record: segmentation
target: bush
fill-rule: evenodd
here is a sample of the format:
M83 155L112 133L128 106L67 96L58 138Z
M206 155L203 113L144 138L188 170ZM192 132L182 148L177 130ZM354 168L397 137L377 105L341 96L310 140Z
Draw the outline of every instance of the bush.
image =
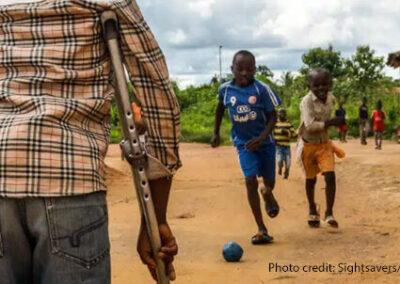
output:
M340 76L334 79L332 91L336 98L344 103L348 119L347 123L349 130L347 134L351 137L359 137L358 120L358 110L362 97L367 96L370 116L378 99L382 100L387 116L385 123L386 129L383 138L392 139L397 136L397 128L400 119L399 104L399 98L394 87L399 86L399 82L394 81L390 78L378 76L374 81L367 84L361 84L359 79L344 69ZM211 83L197 87L191 86L184 90L180 90L174 81L172 84L181 108L181 142L196 142L209 143L213 133L216 107L218 103L217 95L220 84L215 79ZM267 72L266 74L258 74L257 79L269 84L281 97L289 119L297 129L300 122L300 103L302 99L308 92L306 78L304 74L295 77L289 72L284 73L279 83L273 82ZM111 142L117 142L121 141L121 128L115 103L113 101L111 111ZM221 144L230 144L229 134L231 125L226 111L221 127ZM335 128L331 128L329 132L332 138L337 138L338 134ZM229 75L223 82L233 77ZM358 65L352 65L354 70ZM132 86L128 87L132 92ZM328 52L333 51L328 48Z

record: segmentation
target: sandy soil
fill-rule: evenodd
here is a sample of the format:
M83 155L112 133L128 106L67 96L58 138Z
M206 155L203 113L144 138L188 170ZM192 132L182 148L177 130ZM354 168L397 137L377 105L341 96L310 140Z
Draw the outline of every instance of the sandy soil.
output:
M275 194L281 206L281 213L276 219L265 218L271 234L276 239L274 244L263 246L252 246L249 239L257 230L247 201L244 183L234 148L230 146L213 149L203 144L183 144L180 149L184 166L175 177L170 200L169 213L170 224L178 240L180 250L175 262L178 277L175 283L332 283L400 283L400 273L340 273L339 263L373 265L395 265L399 271L400 259L400 145L385 142L382 151L375 151L370 140L368 146L361 147L357 141L339 145L347 152L347 157L337 162L337 194L335 215L340 223L340 228L336 230L323 226L318 229L309 229L306 222L307 206L303 185L304 181L300 168L294 163L289 181L277 178ZM153 283L145 267L141 264L135 249L139 218L137 203L128 166L121 160L118 146L112 144L107 157L109 194L110 228L112 248L112 278L114 284L131 283ZM221 252L223 244L233 239L244 248L244 255L240 263L228 263L223 260ZM303 272L304 265L320 265L325 263L335 265L335 272ZM283 272L269 271L269 263L281 265L298 265L300 272ZM324 211L325 206L324 184L319 177L315 196Z

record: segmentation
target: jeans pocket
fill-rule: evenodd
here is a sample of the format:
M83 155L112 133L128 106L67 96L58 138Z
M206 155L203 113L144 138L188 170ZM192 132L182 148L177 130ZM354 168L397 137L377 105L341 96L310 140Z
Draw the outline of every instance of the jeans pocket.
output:
M104 192L99 192L81 196L50 198L45 199L46 204L47 216L52 253L81 265L86 268L90 269L100 262L104 258L109 255L110 247L108 233L108 218L106 201Z

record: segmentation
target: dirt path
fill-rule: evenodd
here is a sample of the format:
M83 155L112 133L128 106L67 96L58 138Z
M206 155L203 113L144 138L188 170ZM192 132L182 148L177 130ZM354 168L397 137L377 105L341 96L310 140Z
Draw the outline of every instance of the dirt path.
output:
M339 263L373 265L400 265L400 145L385 143L382 151L375 151L370 142L368 146L362 148L356 140L340 145L347 153L346 160L338 161L336 173L338 186L335 215L340 223L338 231L323 226L319 229L309 229L306 223L307 207L302 174L298 166L294 163L289 181L278 178L275 194L281 206L281 213L275 220L266 219L269 230L276 240L274 244L266 246L251 246L249 237L257 231L246 197L245 188L234 148L229 146L216 149L200 144L182 144L181 151L184 167L179 171L174 180L169 210L169 220L179 242L179 255L176 260L177 284L216 283L338 283L400 283L400 273L339 273ZM112 248L112 274L114 284L131 283L152 283L145 267L140 263L135 247L139 216L129 168L121 160L118 146L112 145L107 156L109 193L110 229ZM223 244L231 240L238 242L245 249L241 263L227 263L222 259L221 252ZM324 263L336 265L335 272L303 272L303 265L320 265ZM300 272L282 272L268 271L269 262L281 265L298 265ZM317 183L316 198L322 206L322 213L325 207L324 186L321 177Z

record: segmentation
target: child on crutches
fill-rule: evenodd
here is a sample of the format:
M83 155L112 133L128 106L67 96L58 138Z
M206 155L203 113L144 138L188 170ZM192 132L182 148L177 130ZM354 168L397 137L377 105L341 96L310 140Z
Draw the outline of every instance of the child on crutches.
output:
M118 39L119 38L118 21L116 14L110 11L107 11L102 14L102 21L105 38L107 42L109 51L111 58L113 70L115 74L117 90L116 98L123 130L124 141L122 145L122 149L126 160L130 163L135 184L136 191L142 215L142 223L138 243L138 251L143 262L148 265L150 271L154 279L160 284L166 284L175 279L175 271L172 265L173 257L177 252L177 248L175 239L172 235L166 220L166 209L171 181L171 175L166 176L166 178L159 178L149 179L148 174L151 170L151 162L155 160L144 148L144 146L139 136L139 131L144 132L144 126L141 115L141 109L135 104L130 103L128 88L123 66ZM140 245L144 243L148 243L148 245ZM137 124L134 118L138 119ZM153 192L156 188L157 192Z

